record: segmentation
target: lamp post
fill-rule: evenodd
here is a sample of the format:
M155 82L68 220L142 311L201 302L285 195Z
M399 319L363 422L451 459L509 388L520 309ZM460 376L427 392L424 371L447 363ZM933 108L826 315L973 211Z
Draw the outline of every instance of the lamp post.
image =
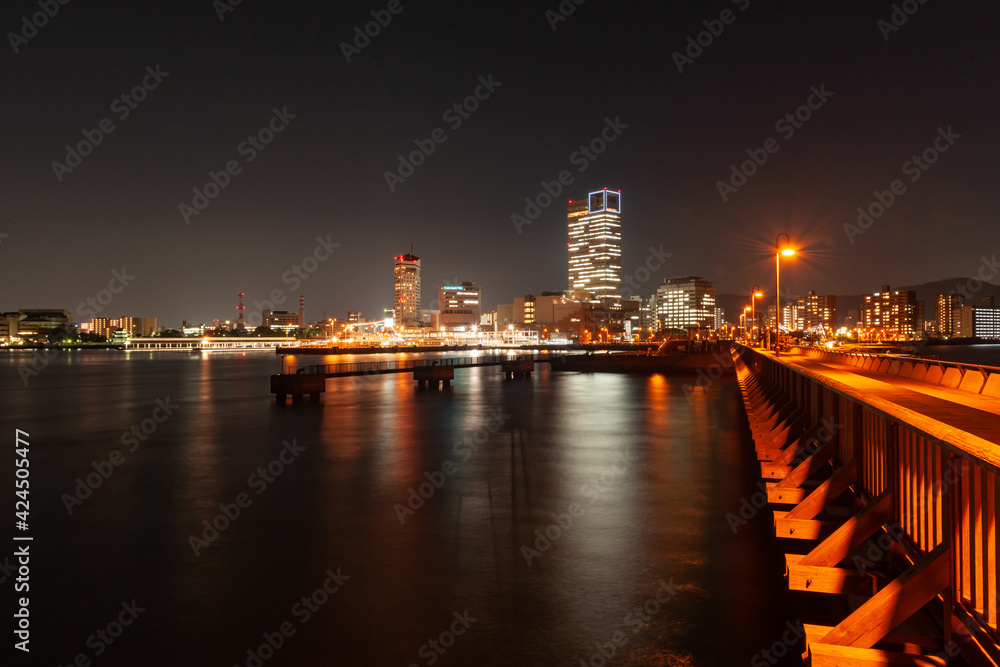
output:
M781 233L777 235L775 244L776 256L776 321L775 344L775 349L777 354L777 344L780 337L780 322L781 318L780 299L780 258L782 255L791 256L795 254L795 250L789 247L790 239L788 233ZM783 236L785 240L785 244L782 248L781 240Z
M754 284L752 288L751 314L752 321L751 332L751 343L753 346L756 342L756 337L755 333L756 328L755 305L755 298L763 296L763 295L758 284Z

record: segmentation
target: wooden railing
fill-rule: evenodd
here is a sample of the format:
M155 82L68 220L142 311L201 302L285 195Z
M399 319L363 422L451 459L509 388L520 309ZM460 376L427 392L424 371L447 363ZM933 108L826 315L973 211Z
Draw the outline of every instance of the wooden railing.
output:
M823 451L823 459L802 462L813 472L823 466L827 490L839 482L851 491L855 515L833 535L805 530L817 512L775 512L777 533L783 537L782 526L799 526L799 534L822 541L808 557L788 555L790 586L803 571L814 579L826 573L843 583L802 589L846 593L854 573L843 566L846 544L855 548L873 535L859 532L867 524L891 534L895 546L886 560L905 573L891 582L878 579L870 601L834 627L806 626L813 665L837 665L851 656L852 664L897 664L888 657L923 652L928 661L905 664L948 664L952 650L962 653L975 664L1000 664L997 599L998 579L996 512L1000 494L1000 445L894 402L743 346L733 352L761 462L792 460L791 452L802 445L795 439L815 424L833 423L835 446ZM945 662L938 661L928 643L891 635L896 625L937 597L943 634L938 646ZM1000 369L931 362L939 371L938 384L952 388L971 387L971 392L991 396L985 389L1000 381ZM897 375L903 363L911 363L910 372L923 362L865 355L848 363ZM778 482L769 498L788 498L805 505L818 480L814 476L812 485ZM864 520L865 513L887 509L873 524ZM896 646L899 655L876 648L876 644ZM967 371L980 376L963 383ZM775 433L790 433L775 441ZM782 470L770 464L766 471Z

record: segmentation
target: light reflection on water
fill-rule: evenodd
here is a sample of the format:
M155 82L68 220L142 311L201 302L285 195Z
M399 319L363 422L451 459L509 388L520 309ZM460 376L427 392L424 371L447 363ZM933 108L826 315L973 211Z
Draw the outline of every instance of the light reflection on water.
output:
M279 407L268 392L268 376L280 367L273 354L63 353L25 387L16 373L21 353L0 357L4 428L28 430L32 441L32 517L36 537L32 608L39 629L54 629L38 653L51 662L70 662L98 626L111 621L120 602L134 598L149 611L98 659L102 665L246 665L247 651L288 620L297 631L266 665L428 664L420 648L466 609L479 620L436 663L442 665L578 665L620 630L629 638L609 665L741 665L779 636L787 619L780 559L766 517L734 536L724 518L752 488L753 457L735 381L721 381L687 399L681 378L551 373L542 365L531 381L504 382L498 368L458 369L451 389L418 391L409 374L330 379L321 403ZM150 416L158 398L180 405L70 517L61 498L121 444L121 434ZM242 492L252 503L196 557L188 540ZM351 577L304 625L291 611L296 601L322 585L328 567ZM305 450L258 494L247 480L294 439ZM656 593L661 580L677 585L677 595L640 625L625 620ZM404 511L410 491L436 482L444 482L413 512Z

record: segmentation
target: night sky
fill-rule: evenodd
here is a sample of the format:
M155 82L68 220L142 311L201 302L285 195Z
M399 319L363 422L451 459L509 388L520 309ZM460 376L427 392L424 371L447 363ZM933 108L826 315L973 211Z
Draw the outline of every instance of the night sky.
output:
M997 250L1000 62L994 36L1000 12L997 2L909 1L898 6L895 30L893 2L766 2L762 0L659 2L587 0L556 22L559 2L263 2L114 3L71 0L40 28L24 29L23 18L40 12L38 0L10 0L2 5L0 164L0 309L66 308L85 321L77 306L107 287L114 269L134 277L99 315L157 316L162 326L234 318L237 292L246 292L248 313L276 291L290 311L304 293L309 320L357 311L375 320L392 302L392 257L411 250L423 260L423 306L436 309L436 286L464 279L480 283L488 310L525 294L566 288L566 200L603 187L622 190L625 274L645 264L651 245L673 255L639 291L648 296L665 276L704 275L722 292L746 292L753 283L772 285L775 234L786 231L803 253L782 270L782 288L842 295L975 273ZM511 219L566 169L573 182L519 234ZM772 137L777 150L724 202L717 185ZM905 190L863 234L850 237L844 228L898 179ZM388 186L385 173L440 128L434 152L403 181ZM187 223L180 208L231 162L239 172ZM368 45L345 56L344 46L388 4L400 10ZM303 280L290 272L318 248L317 237L340 245ZM947 147L925 171L904 165L950 130ZM619 133L593 161L575 153L602 135L610 118ZM807 103L814 90L826 91L797 129L775 123ZM67 147L85 141L84 130L102 140L68 172ZM675 54L711 27L720 33L679 67ZM467 118L444 113L478 90L484 98ZM281 128L260 151L246 140L271 124ZM131 108L120 97L145 81L149 89Z

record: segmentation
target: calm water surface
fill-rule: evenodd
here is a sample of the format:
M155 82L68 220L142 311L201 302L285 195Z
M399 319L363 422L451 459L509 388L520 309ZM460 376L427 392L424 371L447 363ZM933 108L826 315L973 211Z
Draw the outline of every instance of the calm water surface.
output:
M458 370L450 391L417 391L410 373L331 380L320 404L278 407L269 392L268 378L280 361L269 353L134 353L62 352L26 384L17 371L32 355L18 352L0 355L0 420L10 447L0 466L3 486L12 485L14 428L30 433L32 664L69 665L81 653L95 665L600 665L608 653L607 665L743 665L782 636L785 622L799 620L785 587L782 558L766 511L733 533L725 517L756 490L753 452L735 380L716 381L705 394L684 392L691 379L549 372L544 364L530 381L504 382L498 367ZM99 636L133 599L142 610L117 638ZM82 501L74 495L96 464L112 473ZM221 502L233 514L241 497L245 503L236 519L219 518ZM268 634L281 647L254 657ZM12 614L12 576L0 583ZM204 532L214 518L222 531ZM106 463L118 449L120 466Z

